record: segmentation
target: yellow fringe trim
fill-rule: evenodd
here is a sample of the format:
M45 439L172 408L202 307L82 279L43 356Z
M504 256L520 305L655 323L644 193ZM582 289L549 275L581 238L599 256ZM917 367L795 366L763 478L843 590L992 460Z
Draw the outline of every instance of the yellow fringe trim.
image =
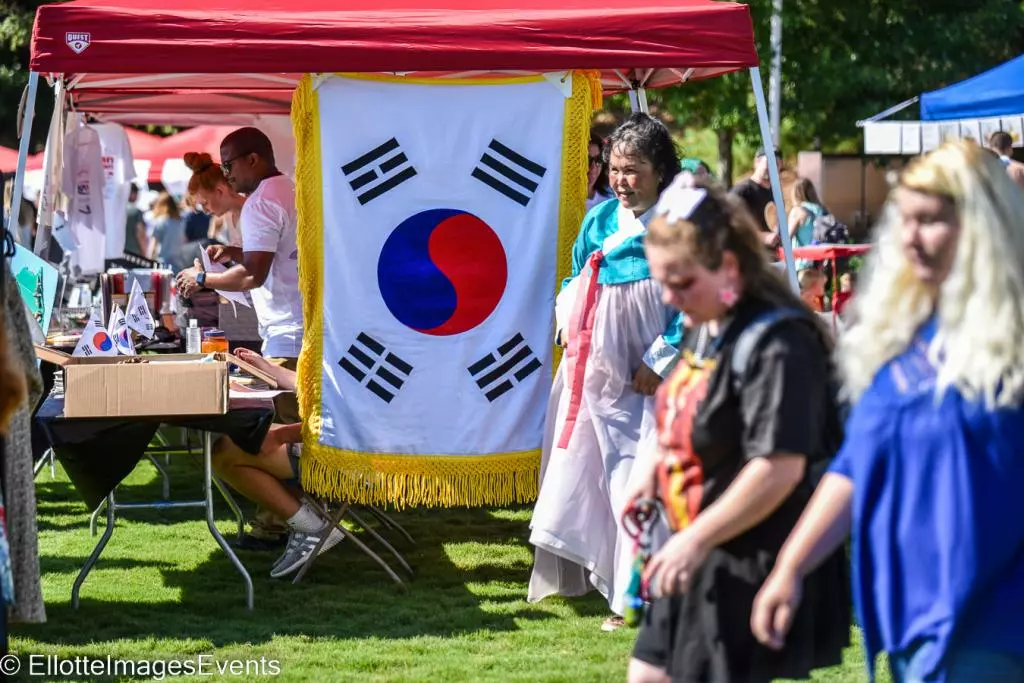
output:
M540 490L540 450L478 456L375 454L338 449L321 444L321 372L323 349L323 194L319 104L313 76L305 74L292 97L292 121L296 147L296 200L298 216L299 274L307 334L299 360L297 395L304 420L303 433L303 456L300 461L303 486L312 494L350 502L403 506L487 506L534 502ZM574 72L572 97L566 101L563 132L563 152L558 237L558 283L571 272L571 249L584 216L590 121L593 109L601 103L600 83L596 72ZM484 79L494 85L536 81L538 77ZM447 79L424 80L435 85L451 84ZM384 80L391 78L364 74L357 77ZM397 76L396 81L412 82Z
M539 492L541 454L539 450L486 456L400 455L361 453L314 444L311 448L305 445L301 459L303 487L309 488L308 482L314 482L315 492L333 499L365 504L392 505L400 509L407 506L446 507L469 506L501 506L535 501Z
M572 265L572 251L585 214L589 157L590 125L594 109L602 106L600 71L574 71L572 81L572 96L566 103L563 121L562 170L557 247L556 297L563 280L571 275ZM562 356L562 347L555 345L551 372L556 372Z

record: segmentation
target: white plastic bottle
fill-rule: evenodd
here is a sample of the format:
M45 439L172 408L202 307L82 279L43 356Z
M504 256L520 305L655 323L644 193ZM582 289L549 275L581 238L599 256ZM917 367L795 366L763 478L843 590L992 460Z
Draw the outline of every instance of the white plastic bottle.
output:
M186 330L186 353L191 354L201 354L201 331L198 327L198 321L195 319L189 319L189 324Z

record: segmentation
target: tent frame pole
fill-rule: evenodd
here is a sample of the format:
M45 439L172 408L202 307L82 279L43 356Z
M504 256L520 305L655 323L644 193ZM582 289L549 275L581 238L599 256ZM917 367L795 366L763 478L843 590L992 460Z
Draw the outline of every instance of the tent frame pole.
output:
M791 241L777 160L775 155L771 153L766 154L774 203L776 208L779 236L783 250L788 279L793 290L799 295L799 285L796 274ZM750 67L750 73L759 123L762 142L766 153L773 148L773 139L766 102L765 94L759 67Z
M36 97L38 88L39 74L33 71L29 75L27 87L27 95L21 122L17 164L16 169L12 194L10 216L7 227L14 233L20 220L23 191L32 126L34 118ZM22 245L31 250L32 245Z
M630 89L628 93L632 113L642 112L643 113L649 113L648 101L647 100L646 89L642 87L636 87Z

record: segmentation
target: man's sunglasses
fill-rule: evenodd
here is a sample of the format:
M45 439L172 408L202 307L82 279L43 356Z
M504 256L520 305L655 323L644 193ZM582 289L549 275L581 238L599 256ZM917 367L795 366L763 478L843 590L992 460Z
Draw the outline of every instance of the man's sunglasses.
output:
M589 165L599 165L602 163L602 159L600 155L596 156L589 156Z
M221 163L221 167L223 172L225 176L229 175L231 171L232 164L236 161L240 159L249 155L251 153L247 152L235 156Z

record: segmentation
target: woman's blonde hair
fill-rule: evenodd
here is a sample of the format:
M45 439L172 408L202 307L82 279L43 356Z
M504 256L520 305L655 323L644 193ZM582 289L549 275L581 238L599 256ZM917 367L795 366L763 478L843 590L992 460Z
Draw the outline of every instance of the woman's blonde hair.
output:
M190 152L184 155L183 159L187 167L192 171L192 175L188 183L186 196L193 202L195 194L200 190L213 193L219 185L226 185L227 181L220 165L214 162L211 155L207 153Z
M172 219L178 219L182 216L178 205L174 198L167 192L163 192L156 199L152 207L152 215L156 218L168 217Z
M725 251L731 252L737 260L745 295L782 308L793 308L805 311L809 319L821 332L823 341L829 339L827 332L803 301L792 289L786 280L784 272L773 267L768 261L758 228L746 206L738 199L706 181L688 180L695 190L704 190L706 195L685 219L675 219L671 216L658 215L652 220L646 239L647 244L677 251L683 257L691 258L708 270L717 270L721 265ZM679 178L667 192L674 192L680 184Z
M850 396L860 397L881 367L908 347L922 324L935 314L937 318L937 333L928 352L937 370L937 392L954 385L968 400L983 400L987 407L1014 405L1021 399L1024 388L1024 253L1024 194L1015 186L998 159L971 141L948 142L908 164L888 202L853 303L855 321L840 339L839 361ZM893 199L900 188L941 197L953 202L959 222L956 252L950 273L936 294L916 277L901 244L902 224Z

